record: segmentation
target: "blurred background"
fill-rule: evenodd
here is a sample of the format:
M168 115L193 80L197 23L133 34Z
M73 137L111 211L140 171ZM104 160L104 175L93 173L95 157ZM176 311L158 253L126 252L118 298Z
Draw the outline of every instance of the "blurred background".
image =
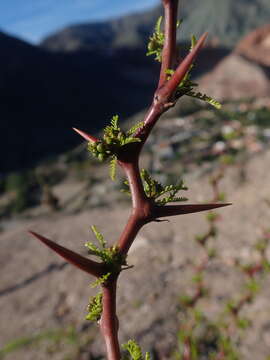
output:
M85 275L78 273L30 238L25 231L30 228L83 253L83 244L89 237L90 224L99 225L112 244L124 225L129 204L121 190L123 179L120 170L115 184L109 180L107 167L91 158L82 139L70 128L75 127L97 136L113 115L118 114L124 128L141 120L151 101L158 77L159 64L146 54L148 40L162 11L159 0L114 1L96 0L26 0L9 0L0 2L0 262L2 266L0 285L1 318L0 333L0 359L69 359L84 360L101 358L103 344L96 336L95 326L82 321L88 297L92 293ZM222 103L221 111L191 98L183 97L175 108L166 114L147 144L141 163L163 183L186 178L190 189L188 196L191 201L208 201L212 198L209 178L221 173L223 198L236 203L232 211L224 210L217 247L225 256L227 266L238 253L246 260L255 241L267 228L270 195L268 177L270 129L270 0L184 0L180 2L179 19L184 19L178 30L179 53L184 55L189 50L191 33L199 37L205 30L209 32L208 42L201 52L193 71L193 77L199 85L197 89ZM137 336L156 359L171 359L180 325L175 321L178 294L184 287L190 271L188 256L195 257L196 246L187 246L185 239L192 238L205 227L203 215L194 215L197 221L184 219L172 221L170 225L158 224L143 231L131 254L131 261L141 269L128 274L132 280L120 290L119 305L124 324L120 333L123 339ZM247 341L241 346L242 359L266 359L270 354L270 310L266 292L248 313L252 319L257 316L256 331L248 329ZM214 305L205 304L210 314L239 287L231 269L227 272L209 270L213 280L220 284L226 279L231 280L231 288L216 287ZM156 244L151 260L151 283L140 284L143 272L150 264L144 252L151 248L154 240ZM168 306L167 319L160 312ZM180 269L184 275L174 283ZM173 247L165 247L169 238ZM161 297L165 285L167 295Z

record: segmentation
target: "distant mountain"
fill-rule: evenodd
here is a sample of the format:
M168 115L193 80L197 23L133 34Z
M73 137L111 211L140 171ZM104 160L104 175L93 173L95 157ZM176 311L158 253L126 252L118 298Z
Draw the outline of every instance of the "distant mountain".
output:
M270 0L205 0L186 0L180 2L179 17L184 20L179 31L179 40L186 40L190 38L190 34L193 33L198 36L207 30L211 36L208 37L221 46L233 47L237 41L249 32L254 29L270 22ZM157 19L161 14L162 11L160 5L158 7L140 14L135 14L104 22L84 24L70 26L46 38L41 44L41 46L54 51L70 51L90 49L109 51L123 47L143 47Z
M159 7L152 10L141 13L124 16L118 19L109 20L109 21L85 24L72 25L46 38L41 42L41 46L50 50L55 51L100 50L104 52L110 52L116 49L123 48L140 48L145 47L145 43L153 29L157 19L160 15L161 10Z

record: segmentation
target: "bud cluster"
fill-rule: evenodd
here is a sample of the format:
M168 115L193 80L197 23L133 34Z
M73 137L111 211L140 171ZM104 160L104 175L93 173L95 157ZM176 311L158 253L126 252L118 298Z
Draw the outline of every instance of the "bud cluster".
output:
M130 143L140 142L140 139L133 136L134 132L140 127L142 126L142 123L136 125L126 132L122 131L118 125L118 119L119 119L118 115L114 115L111 121L111 124L105 127L104 132L103 139L95 142L90 142L88 146L88 150L96 157L101 161L104 161L111 157L117 157L120 147L121 147Z
M113 142L111 138L108 138L108 142L104 141L106 140L101 140L93 143L89 143L88 148L88 149L98 160L102 162L106 160L111 156L114 155L118 148Z

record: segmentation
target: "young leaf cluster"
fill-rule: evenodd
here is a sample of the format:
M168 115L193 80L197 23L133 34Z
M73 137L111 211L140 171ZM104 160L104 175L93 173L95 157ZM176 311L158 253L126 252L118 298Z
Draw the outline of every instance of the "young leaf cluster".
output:
M99 293L95 296L90 298L89 305L88 303L87 309L88 313L86 317L86 320L93 321L97 321L100 319L102 312L102 293Z
M149 199L153 199L157 205L164 205L168 203L182 201L187 201L188 199L184 197L180 197L176 196L177 192L184 190L188 190L183 181L181 181L175 185L163 185L156 180L152 178L150 174L143 168L140 173L143 184L144 190L146 195ZM130 194L129 188L121 191ZM123 183L129 187L128 180Z
M120 272L122 265L126 265L126 261L120 253L117 246L106 247L107 244L102 234L98 230L95 225L91 227L94 234L100 245L100 248L91 242L86 242L85 246L88 248L88 253L97 257L101 259L102 262L106 265L108 269L108 273L99 278L97 284L102 284L107 280L111 273Z
M148 56L154 55L156 61L161 62L162 58L162 52L164 44L165 36L161 29L162 15L158 20L155 27L155 30L152 36L150 37L148 45L148 52L145 54Z
M119 122L119 117L120 116L116 115L112 117L110 125L106 126L104 132L103 139L96 142L90 142L88 146L88 150L96 157L101 161L104 161L111 157L110 170L110 175L113 180L115 179L115 172L117 160L117 156L119 152L120 148L128 144L142 141L138 138L134 137L134 135L138 129L142 127L144 123L142 122L134 126L126 132L120 129L118 122Z
M106 247L107 244L103 236L94 224L91 228L95 236L99 243L99 247L91 242L87 242L85 245L88 249L89 254L93 255L101 259L102 263L106 265L107 272L101 276L94 282L90 286L94 287L105 284L108 280L111 275L119 273L123 269L122 266L127 265L124 257L120 254L118 249L116 246L110 247ZM90 302L87 308L89 314L86 316L86 320L96 321L100 318L102 311L102 294L98 293L95 297L90 298Z
M123 349L128 351L129 355L127 358L127 356L122 360L130 360L128 359L135 360L150 360L150 354L147 352L144 357L141 350L140 346L133 340L129 340L128 343L122 345Z
M175 98L177 99L185 95L198 99L202 101L206 102L219 110L221 108L221 104L217 101L211 97L207 95L193 90L199 85L191 80L191 75L192 69L196 65L192 64L189 70L186 74L184 78L179 85L175 94ZM161 29L162 17L159 17L158 21L157 21L153 35L149 39L147 56L154 55L156 61L161 62L162 60L162 53L164 44L165 36ZM191 35L191 44L190 51L192 51L195 46L197 41L194 35ZM170 69L167 69L166 72L168 76L168 80L174 73L174 70ZM177 28L181 24L181 20L177 24Z

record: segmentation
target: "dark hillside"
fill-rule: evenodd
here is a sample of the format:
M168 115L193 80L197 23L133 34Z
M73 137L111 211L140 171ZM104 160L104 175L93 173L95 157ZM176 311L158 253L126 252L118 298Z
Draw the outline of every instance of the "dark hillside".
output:
M81 52L68 55L52 54L1 33L0 40L1 55L0 60L0 115L1 119L0 126L1 141L0 145L1 153L6 155L1 157L0 166L2 172L24 167L43 157L66 150L81 141L70 129L74 126L86 129L98 130L113 114L118 113L122 117L126 117L144 108L150 100L151 91L154 84L153 65L151 60L137 54L136 50L122 49L109 59L103 56L89 52Z

